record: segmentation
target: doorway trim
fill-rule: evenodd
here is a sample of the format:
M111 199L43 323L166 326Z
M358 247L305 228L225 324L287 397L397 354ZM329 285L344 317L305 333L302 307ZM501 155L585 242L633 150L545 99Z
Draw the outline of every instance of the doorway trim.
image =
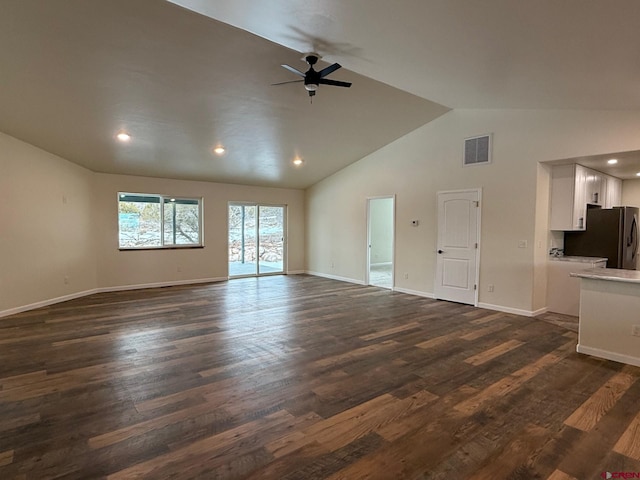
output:
M371 203L373 200L388 199L392 200L392 219L393 230L391 238L391 285L390 290L394 291L395 285L396 243L396 194L391 195L387 195L367 197L366 202L366 226L367 230L365 250L366 256L365 285L371 285L370 281L371 261L371 247L372 243L371 232ZM387 287L379 287L383 289Z

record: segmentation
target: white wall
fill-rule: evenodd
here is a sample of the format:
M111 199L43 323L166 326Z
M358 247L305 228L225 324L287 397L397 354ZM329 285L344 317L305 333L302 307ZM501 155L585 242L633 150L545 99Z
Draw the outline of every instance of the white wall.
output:
M534 285L531 311L536 312L546 308L547 304L546 294L547 290L547 264L549 256L548 252L553 245L555 240L552 233L548 228L550 213L551 191L551 166L539 163L537 167L535 224L534 231L534 246L533 250L534 260L534 277L533 279Z
M228 274L227 239L227 206L229 201L248 201L287 205L288 246L287 255L287 272L292 273L304 271L304 194L302 190L269 188L115 175L97 174L0 132L0 317L95 291L140 286L226 279ZM117 191L204 197L204 248L193 249L118 251Z
M548 182L548 174L538 170L538 162L585 155L639 149L640 112L485 110L455 110L444 115L317 184L307 190L307 267L309 271L359 282L364 280L367 256L362 247L366 241L366 197L396 194L396 286L403 290L432 295L435 275L436 217L436 195L437 191L481 187L483 192L479 297L481 304L520 313L533 313L544 305L546 278L541 271L548 247L543 241L548 237L548 185L538 187L538 179ZM463 138L493 132L493 164L483 166L461 167ZM411 227L410 220L420 219L419 228ZM519 240L527 240L528 248L518 248ZM487 284L495 285L494 292L487 292Z
M0 132L0 312L9 311L54 298L63 299L96 287L96 261L94 244L91 236L93 211L92 192L92 172Z
M640 207L640 179L633 179L629 180L623 180L622 187L622 205L629 206L633 206Z
M256 202L287 205L287 268L288 272L304 272L304 194L302 190L255 187L225 184L105 174L95 174L96 234L99 288L103 288L196 280L217 280L226 279L228 275L227 232L228 201ZM119 191L163 194L175 196L203 197L205 248L131 251L119 251L118 243L117 195Z

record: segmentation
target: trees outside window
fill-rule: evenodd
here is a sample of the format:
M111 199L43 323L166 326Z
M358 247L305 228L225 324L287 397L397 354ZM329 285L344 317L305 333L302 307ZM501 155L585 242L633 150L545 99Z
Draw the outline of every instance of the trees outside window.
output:
M161 248L183 246L202 246L201 222L202 214L202 199L192 198L181 198L150 194L119 193L118 208L119 234L119 248L124 249L149 248Z

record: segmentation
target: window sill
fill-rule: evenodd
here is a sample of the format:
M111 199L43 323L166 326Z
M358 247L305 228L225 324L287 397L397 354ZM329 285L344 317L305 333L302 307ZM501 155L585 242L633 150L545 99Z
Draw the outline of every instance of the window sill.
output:
M181 246L173 246L151 247L119 247L119 251L138 251L159 250L171 250L194 249L203 249L205 245L183 245Z

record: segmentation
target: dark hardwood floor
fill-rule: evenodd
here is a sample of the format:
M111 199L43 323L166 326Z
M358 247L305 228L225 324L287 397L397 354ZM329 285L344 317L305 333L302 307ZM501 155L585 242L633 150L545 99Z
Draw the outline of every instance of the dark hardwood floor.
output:
M130 479L134 478L275 479L596 479L604 472L640 472L640 369L575 353L577 337L571 318L534 319L302 275L239 279L224 283L100 294L0 319L0 479Z

